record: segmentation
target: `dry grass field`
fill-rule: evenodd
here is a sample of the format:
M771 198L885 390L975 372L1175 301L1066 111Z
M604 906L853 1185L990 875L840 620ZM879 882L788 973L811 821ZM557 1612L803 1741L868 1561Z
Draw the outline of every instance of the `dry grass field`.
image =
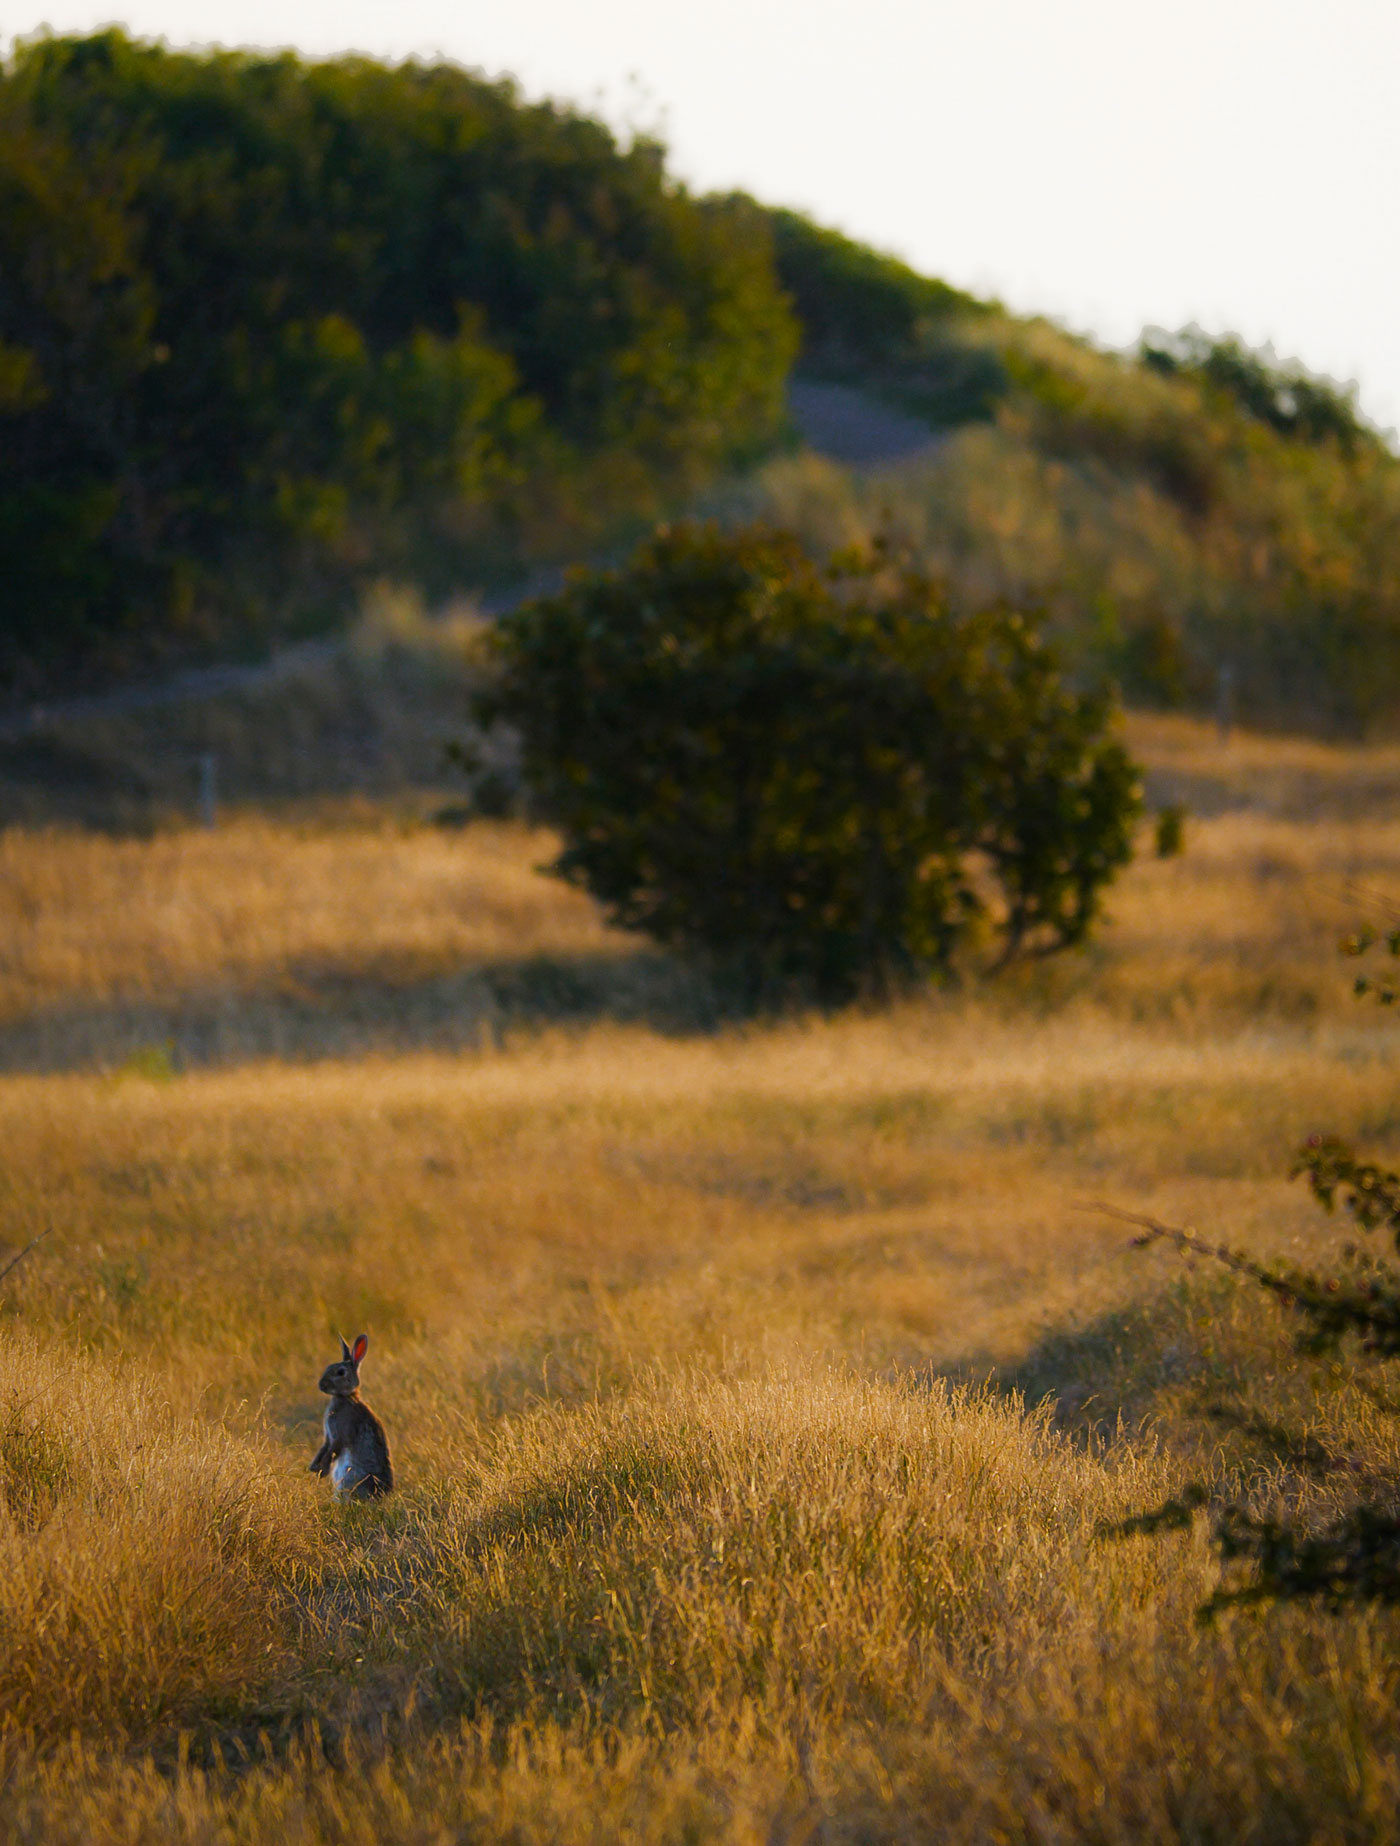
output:
M1089 1206L1103 1199L1289 1256L1325 1248L1329 1229L1286 1173L1292 1147L1319 1127L1400 1156L1400 1032L1352 1002L1336 939L1400 890L1400 753L1238 737L1227 746L1186 720L1141 720L1131 730L1156 794L1191 804L1184 858L1140 861L1113 894L1109 924L1089 951L991 985L834 1017L738 1022L666 958L608 932L583 898L536 874L549 839L505 823L447 833L382 805L231 813L221 827L126 838L30 829L0 836L0 1260L49 1233L0 1285L0 1839L41 1842L895 1842L1392 1841L1400 1802L1400 1617L1296 1610L1195 1621L1220 1571L1202 1531L1105 1543L1095 1527L1155 1504L1183 1482L1325 1512L1397 1471L1396 1379L1294 1361L1288 1328L1263 1296L1148 1249ZM401 1491L383 1505L335 1507L304 1468L318 1442L318 1370L362 1326L371 1334L364 1390L389 1427Z

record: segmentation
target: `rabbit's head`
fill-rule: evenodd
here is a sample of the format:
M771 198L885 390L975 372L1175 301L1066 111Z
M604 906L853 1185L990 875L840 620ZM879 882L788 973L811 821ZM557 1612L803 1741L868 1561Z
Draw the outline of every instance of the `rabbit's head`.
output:
M367 1352L368 1340L367 1334L361 1333L356 1339L353 1349L341 1338L342 1358L328 1366L323 1373L319 1382L319 1390L330 1395L350 1395L357 1391L359 1384L359 1366Z

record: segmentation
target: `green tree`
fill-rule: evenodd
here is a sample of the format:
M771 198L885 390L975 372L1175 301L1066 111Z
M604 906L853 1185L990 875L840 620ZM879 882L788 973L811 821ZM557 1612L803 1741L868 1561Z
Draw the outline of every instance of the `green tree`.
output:
M767 219L741 200L698 201L669 179L655 144L620 145L603 125L448 66L173 52L108 31L86 39L41 38L22 47L0 75L0 666L12 678L129 662L132 647L201 635L223 640L332 618L367 574L398 573L438 592L468 573L479 582L647 519L777 436L796 329L777 282Z
M624 570L578 574L562 593L526 605L501 621L494 644L500 673L477 715L518 729L527 781L566 842L556 870L600 898L615 921L736 971L751 999L846 998L948 970L959 946L980 934L997 938L997 961L1059 949L1083 940L1097 915L1104 887L1128 858L1139 799L1135 767L1110 733L1104 700L1068 690L1031 622L1007 607L955 613L938 583L879 551L816 567L789 534L682 526L655 536Z
M1312 374L1296 362L1279 364L1269 348L1257 353L1232 334L1213 338L1194 325L1171 334L1149 329L1140 345L1141 358L1148 367L1168 376L1182 375L1196 379L1211 392L1240 406L1246 413L1286 437L1309 443L1334 442L1347 453L1363 448L1384 447L1378 432L1364 421L1357 406L1354 386L1340 386L1332 380Z

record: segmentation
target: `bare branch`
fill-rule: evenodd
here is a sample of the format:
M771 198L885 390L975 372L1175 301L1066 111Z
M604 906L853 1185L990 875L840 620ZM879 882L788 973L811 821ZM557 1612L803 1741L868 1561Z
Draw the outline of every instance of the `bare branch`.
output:
M1142 1244L1158 1239L1172 1243L1185 1252L1213 1259L1269 1288L1281 1289L1289 1286L1276 1274L1226 1245L1211 1243L1189 1228L1171 1226L1148 1216L1131 1213L1102 1201L1087 1201L1084 1208L1140 1228L1145 1234L1135 1241Z
M1365 1332L1367 1349L1392 1355L1400 1352L1400 1296L1369 1279L1344 1286L1338 1278L1325 1278L1293 1268L1270 1268L1225 1245L1210 1242L1188 1228L1167 1225L1150 1217L1130 1213L1100 1201L1087 1202L1085 1208L1139 1227L1143 1234L1134 1240L1139 1246L1160 1239L1193 1256L1206 1257L1266 1288L1285 1308L1298 1309L1313 1320L1316 1338L1323 1346L1336 1341L1342 1334Z
M50 1225L13 1257L0 1271L0 1282L40 1243L49 1235L52 1228Z

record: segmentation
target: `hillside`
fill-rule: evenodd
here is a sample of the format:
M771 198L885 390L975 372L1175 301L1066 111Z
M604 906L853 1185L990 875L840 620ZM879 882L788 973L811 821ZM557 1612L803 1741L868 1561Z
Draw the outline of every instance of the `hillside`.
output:
M1011 316L996 303L976 301L789 213L774 213L776 258L804 330L797 377L873 397L942 431L945 439L920 457L850 473L799 459L779 460L731 502L729 516L758 514L797 525L819 551L891 530L976 600L999 598L1044 609L1082 673L1112 675L1132 703L1210 711L1219 703L1223 670L1233 711L1253 724L1335 734L1393 733L1400 720L1400 461L1343 388L1222 335L1148 333L1134 354L1107 352L1048 323ZM826 455L860 459L837 444Z
M999 596L1045 609L1081 674L1114 677L1134 703L1212 710L1225 682L1238 715L1255 724L1341 735L1388 733L1400 722L1400 462L1342 389L1223 337L1155 334L1124 355L970 296L792 213L740 197L693 199L667 172L662 148L450 66L176 53L107 32L89 40L39 39L18 50L0 80L0 695L7 704L153 674L190 659L254 659L290 637L344 629L377 579L409 584L433 602L626 544L652 522L689 506L795 522L819 550L891 527L973 600ZM838 468L790 451L800 429Z
M13 695L149 669L163 658L257 651L276 638L336 625L374 577L397 574L430 591L513 576L640 528L776 437L795 330L774 274L767 221L743 201L695 200L671 179L652 143L620 144L601 124L452 66L171 51L109 31L88 39L36 38L0 74L0 677Z

